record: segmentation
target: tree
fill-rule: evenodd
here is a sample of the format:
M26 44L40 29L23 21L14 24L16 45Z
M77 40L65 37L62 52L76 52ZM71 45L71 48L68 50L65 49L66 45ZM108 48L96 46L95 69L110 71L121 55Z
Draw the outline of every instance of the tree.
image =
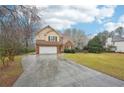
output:
M28 47L29 43L33 37L33 33L35 25L40 21L40 16L38 14L38 9L34 6L21 6L23 5L17 6L10 6L6 5L8 6L0 6L0 47L1 51L0 55L2 59L6 56L9 60L10 61L14 61L14 56L18 53L19 53L20 50L26 46L26 48Z
M101 53L103 50L102 42L101 42L99 37L97 36L94 37L94 38L89 41L88 46L88 51L94 53Z
M21 11L23 14L23 16L20 16L23 18L20 18L25 20L21 20L21 24L23 29L23 37L22 37L24 40L24 45L26 49L28 48L33 40L32 36L33 38L32 34L33 35L36 28L37 22L38 24L41 20L40 16L38 15L39 11L39 9L34 6L23 6L18 10Z
M85 31L82 31L74 28L72 29L67 29L64 31L64 35L68 36L73 40L74 44L75 47L79 49L83 49L84 47L85 46L86 46L88 41L87 37L84 32Z
M106 43L107 38L110 37L110 33L108 31L105 31L98 33L94 38L90 40L88 44L88 48L89 52L99 53L103 51Z
M97 34L97 35L103 47L104 45L105 47L106 41L107 39L110 35L108 31L104 31Z
M122 27L117 27L119 28L115 29L115 33L116 33L120 36L122 36L124 32L124 28Z

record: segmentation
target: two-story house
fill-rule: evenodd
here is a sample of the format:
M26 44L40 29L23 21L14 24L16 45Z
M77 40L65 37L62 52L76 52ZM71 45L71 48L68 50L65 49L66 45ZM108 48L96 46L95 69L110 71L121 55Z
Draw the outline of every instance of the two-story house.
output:
M63 52L65 48L73 48L73 44L72 40L65 37L60 33L54 30L52 27L48 26L44 28L36 33L36 54L55 54Z
M113 46L116 47L111 49L111 50L117 52L124 52L124 37L122 36L115 36L113 37L109 37L106 42L106 48L108 48L109 46Z

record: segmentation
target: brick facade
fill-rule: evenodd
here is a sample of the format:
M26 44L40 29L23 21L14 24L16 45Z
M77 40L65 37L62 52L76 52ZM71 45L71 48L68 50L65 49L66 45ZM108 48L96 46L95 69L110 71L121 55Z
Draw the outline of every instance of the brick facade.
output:
M36 45L36 54L39 54L39 47L40 46Z

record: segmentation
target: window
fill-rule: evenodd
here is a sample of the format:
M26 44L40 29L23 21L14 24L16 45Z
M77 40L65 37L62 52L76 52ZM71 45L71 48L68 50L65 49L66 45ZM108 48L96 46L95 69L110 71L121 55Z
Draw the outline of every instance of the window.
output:
M57 40L57 36L48 36L48 41L52 41L56 42Z

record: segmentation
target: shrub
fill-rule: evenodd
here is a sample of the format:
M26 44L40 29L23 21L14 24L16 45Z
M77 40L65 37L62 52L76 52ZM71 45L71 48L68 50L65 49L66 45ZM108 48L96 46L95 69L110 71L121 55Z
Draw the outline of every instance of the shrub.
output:
M89 47L88 52L93 53L100 53L104 51L104 49L100 47L96 46L91 46L93 47Z
M116 48L115 46L109 46L105 49L106 51L107 52L115 52Z
M71 53L75 53L75 49L70 49Z
M78 48L77 46L75 49L75 52L83 52L83 49Z
M33 52L35 52L35 49L33 48L23 48L19 50L18 49L17 54L23 54Z
M85 46L83 49L84 54L85 53L88 53L88 46Z
M75 53L75 49L66 49L68 48L64 49L64 53Z
M75 52L80 52L80 50L77 46L75 49Z

